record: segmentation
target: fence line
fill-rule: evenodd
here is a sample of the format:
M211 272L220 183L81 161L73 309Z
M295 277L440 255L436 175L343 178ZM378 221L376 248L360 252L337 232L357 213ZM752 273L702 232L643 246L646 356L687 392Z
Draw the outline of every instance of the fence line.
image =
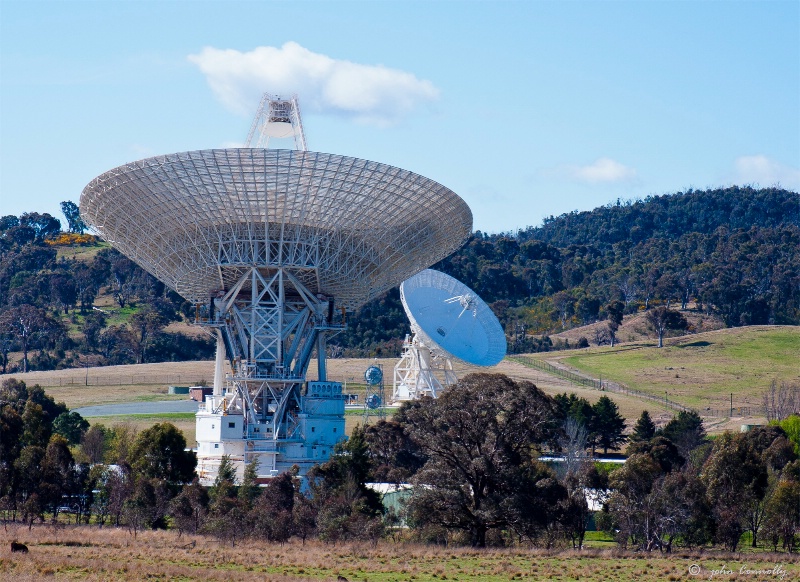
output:
M666 397L662 398L652 394L629 388L618 383L606 380L596 379L554 366L550 363L527 356L515 355L508 358L512 360L527 366L565 379L575 384L588 387L602 391L607 391L636 397L652 401L671 409L681 411L689 411L693 409L671 400Z
M735 406L731 408L717 409L708 408L697 411L702 416L706 416L722 418L727 417L765 416L765 411L763 407L753 406Z
M600 380L597 380L554 366L548 362L542 361L529 356L515 355L513 356L508 356L510 360L516 361L524 365L568 380L572 383L601 390L603 385Z
M213 380L206 375L177 374L165 375L137 374L96 375L90 373L88 376L83 374L75 374L57 377L50 375L38 379L24 378L26 383L32 385L37 384L43 387L94 386L152 385L173 386L194 386L204 384L211 385ZM338 378L328 375L329 381L340 381L345 386L351 386L355 389L363 388L364 382L357 380L352 376Z
M208 383L213 379L206 376L179 374L156 376L145 374L122 375L118 374L112 375L99 375L89 374L88 376L82 375L75 375L55 377L51 376L34 379L25 379L26 383L39 385L43 387L68 386L110 386L133 385L181 385L190 386L200 384L204 382Z

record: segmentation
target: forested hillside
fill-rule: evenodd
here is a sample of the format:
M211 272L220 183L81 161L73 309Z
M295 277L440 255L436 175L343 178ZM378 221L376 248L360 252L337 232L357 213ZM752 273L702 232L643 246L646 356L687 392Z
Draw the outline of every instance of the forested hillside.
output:
M797 193L776 189L732 188L649 197L645 200L613 204L585 212L576 212L546 219L541 227L533 227L514 233L488 234L476 232L463 248L434 267L464 282L490 303L506 329L512 349L527 351L547 348L528 334L554 332L608 318L607 305L619 300L628 314L660 305L695 308L720 317L727 326L763 324L800 324L800 198ZM391 338L400 337L408 327L401 315L395 324L384 322L380 327L368 325L375 307L371 304L354 323L354 329L368 327L381 336L364 337L351 331L341 341L348 347L392 349ZM394 291L380 301L393 311L401 310L398 294Z
M506 329L512 351L548 350L552 344L542 335L659 306L696 309L720 317L727 326L762 324L800 324L800 198L797 193L776 189L733 188L652 197L549 218L542 225L511 233L487 234L477 231L461 249L434 267L462 280L490 303ZM62 232L60 222L48 214L31 213L0 218L0 343L3 371L79 366L180 360L212 357L214 347L208 339L167 330L168 323L191 320L193 307L106 244L85 234L74 203L63 203L70 232ZM409 327L395 288L348 317L348 330L328 342L333 356L397 356Z
M182 320L191 310L183 299L108 245L85 233L76 209L70 221L70 232L61 232L60 222L49 214L27 213L19 217L7 216L0 218L0 361L2 373L17 371L42 370L71 367L188 360L212 357L214 345L209 339L172 332L166 329L170 323Z

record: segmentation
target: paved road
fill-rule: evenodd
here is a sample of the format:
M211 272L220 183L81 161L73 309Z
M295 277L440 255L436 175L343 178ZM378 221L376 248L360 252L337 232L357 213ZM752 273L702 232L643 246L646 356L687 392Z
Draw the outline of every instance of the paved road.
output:
M179 401L139 402L91 406L73 409L84 417L91 417L117 415L138 414L151 414L166 413L189 412L196 412L198 408L198 403L191 400L183 400Z

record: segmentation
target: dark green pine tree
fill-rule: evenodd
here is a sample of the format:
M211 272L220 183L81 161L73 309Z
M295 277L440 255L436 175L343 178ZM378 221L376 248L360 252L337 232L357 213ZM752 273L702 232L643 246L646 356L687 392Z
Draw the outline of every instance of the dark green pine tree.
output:
M656 427L650 416L648 411L644 410L637 421L629 438L629 442L642 442L651 440L655 435Z
M592 406L593 416L591 433L596 435L594 443L599 447L603 448L604 454L608 452L608 449L618 449L620 445L626 441L627 437L623 434L625 427L625 420L619 413L617 405L607 396L603 396Z

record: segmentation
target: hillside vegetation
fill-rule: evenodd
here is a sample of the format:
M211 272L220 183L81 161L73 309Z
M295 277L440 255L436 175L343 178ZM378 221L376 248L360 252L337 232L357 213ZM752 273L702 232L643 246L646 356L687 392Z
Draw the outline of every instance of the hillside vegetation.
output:
M559 347L557 342L543 340L541 334L554 334L607 319L609 303L621 301L626 315L639 313L657 305L692 309L707 319L711 317L727 327L771 324L800 325L800 198L797 193L774 188L760 189L734 187L703 191L691 191L613 204L584 212L575 212L546 219L543 225L511 233L488 234L477 231L461 250L434 266L467 284L489 303L504 325L512 352L545 351ZM352 322L348 332L335 340L346 350L368 350L385 354L395 352L407 326L396 289L364 308ZM586 338L592 344L604 344L610 339L601 335Z
M544 341L545 336L549 338L554 347L562 344L577 347L583 337L593 345L604 345L607 341L607 321L600 320L587 325L575 327L556 333L542 335L540 341ZM647 342L654 338L653 331L647 321L647 312L643 310L624 316L616 334L617 341L621 343ZM725 328L724 324L720 318L713 314L709 315L700 310L693 304L689 304L688 308L680 311L687 321L687 330L669 330L664 337L682 336L687 333L692 334L707 332Z
M193 308L182 298L104 242L91 235L60 232L60 223L51 216L28 213L20 217L8 216L0 218L0 364L3 373L136 363L193 360L213 357L213 343L207 335L187 332L185 322Z
M659 307L688 309L713 326L800 325L800 199L796 193L776 188L758 189L733 187L660 196L547 218L543 225L511 233L488 234L477 231L461 249L434 266L464 282L490 304L508 333L510 352L547 351L568 345L565 340L553 341L549 336L606 320L618 304L627 317ZM60 222L48 214L33 213L0 217L0 360L2 372L211 358L214 346L207 336L187 331L195 308L104 242L84 233L74 204L69 205L70 233L62 232ZM348 331L329 340L331 357L397 357L409 328L396 287L348 316ZM601 346L611 339L600 325L585 341ZM689 321L689 332L708 330Z

